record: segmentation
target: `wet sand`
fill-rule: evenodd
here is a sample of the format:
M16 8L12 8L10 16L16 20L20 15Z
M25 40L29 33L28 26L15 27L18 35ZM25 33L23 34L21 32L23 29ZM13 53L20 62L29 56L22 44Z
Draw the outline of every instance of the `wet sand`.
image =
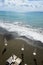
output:
M43 49L41 48L40 48L30 45L31 44L34 43L30 40L28 40L29 45L28 43L27 45L27 42L24 40L17 38L19 39L16 39L12 38L8 40L8 47L7 45L6 50L4 54L2 54L3 51L5 47L4 42L4 36L2 35L0 35L0 65L5 65L6 64L6 60L12 55L12 53L16 55L21 58L21 54L22 54L21 48L24 47L24 53L23 51L24 57L24 64L27 63L27 65L35 65L34 60L35 57L37 61L37 65L43 65L42 63L43 61ZM36 53L37 51L37 55L36 56L32 56L34 55L32 54L35 48L37 49ZM26 39L26 38L25 37L25 39Z

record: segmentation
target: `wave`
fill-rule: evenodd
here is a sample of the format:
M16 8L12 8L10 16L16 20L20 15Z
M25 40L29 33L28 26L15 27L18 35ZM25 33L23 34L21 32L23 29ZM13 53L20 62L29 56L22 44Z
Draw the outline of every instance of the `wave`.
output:
M40 29L38 28L39 29L32 28L32 26L24 24L20 22L9 23L7 22L0 22L0 27L5 28L7 31L12 32L16 32L20 35L18 36L27 36L25 37L29 38L33 40L40 41L43 43L43 33L41 27Z

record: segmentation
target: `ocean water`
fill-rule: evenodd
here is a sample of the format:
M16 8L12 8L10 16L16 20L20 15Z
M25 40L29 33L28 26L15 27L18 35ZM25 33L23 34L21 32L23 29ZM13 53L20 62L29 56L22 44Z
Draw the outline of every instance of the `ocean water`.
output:
M4 11L0 11L0 27L4 28L10 32L16 32L21 36L26 36L28 38L36 40L43 42L43 12L16 12Z

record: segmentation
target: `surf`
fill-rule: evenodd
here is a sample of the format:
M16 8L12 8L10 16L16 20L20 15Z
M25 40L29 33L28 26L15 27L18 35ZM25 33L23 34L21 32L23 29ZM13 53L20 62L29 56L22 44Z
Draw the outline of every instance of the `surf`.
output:
M0 27L4 28L5 29L10 32L17 32L19 36L24 36L33 40L40 41L43 43L43 33L40 32L40 29L37 29L33 28L29 25L24 24L21 22L16 22L12 23L6 22L0 22Z

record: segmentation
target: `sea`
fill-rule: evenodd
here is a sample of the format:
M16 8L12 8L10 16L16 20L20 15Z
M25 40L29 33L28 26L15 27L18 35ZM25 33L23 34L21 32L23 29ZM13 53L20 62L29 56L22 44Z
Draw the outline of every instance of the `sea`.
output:
M19 36L24 36L33 40L40 41L43 43L43 12L19 12L5 11L0 11L0 27L4 28L5 29L10 32L17 32Z

